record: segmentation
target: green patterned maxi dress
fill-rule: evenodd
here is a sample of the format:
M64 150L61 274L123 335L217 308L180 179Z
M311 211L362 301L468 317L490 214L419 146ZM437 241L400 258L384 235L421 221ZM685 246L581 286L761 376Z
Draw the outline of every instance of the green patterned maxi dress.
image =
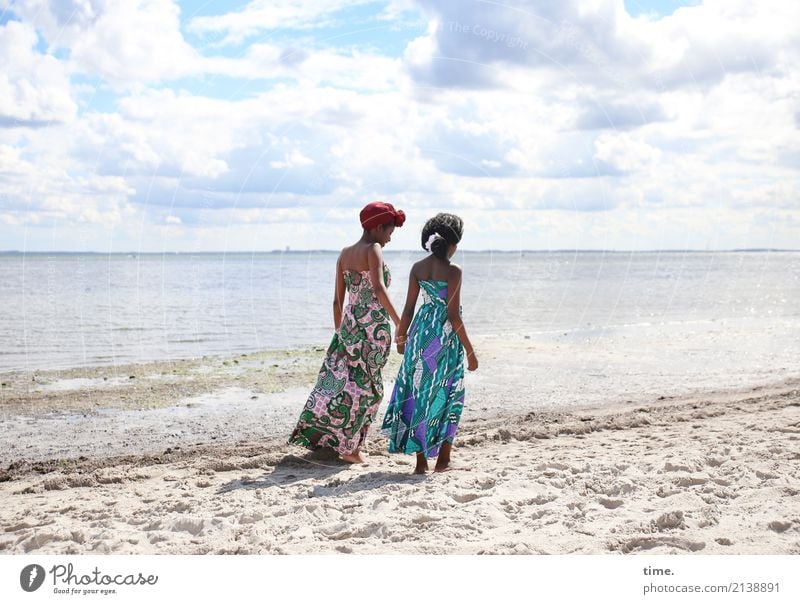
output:
M317 383L308 398L297 425L289 439L289 443L301 445L313 450L328 446L341 454L351 454L363 444L370 425L374 419L383 396L382 369L385 365L391 344L391 333L388 313L377 299L368 271L343 271L348 293L348 302L344 309L340 326L334 335L318 375ZM388 268L383 265L385 285L391 284Z
M423 303L418 310L410 328L403 360L382 426L382 433L389 437L389 451L404 453L423 452L426 457L437 457L442 443L453 442L464 404L464 359L463 346L452 328L447 311L448 290L446 281L423 280L419 282L423 297Z

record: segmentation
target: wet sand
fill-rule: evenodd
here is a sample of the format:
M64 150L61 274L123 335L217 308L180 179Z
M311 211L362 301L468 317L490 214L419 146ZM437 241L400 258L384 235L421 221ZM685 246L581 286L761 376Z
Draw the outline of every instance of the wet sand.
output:
M284 443L320 366L321 350L290 351L120 367L2 375L3 464L0 468L0 552L9 553L667 553L798 554L800 544L800 377L774 370L771 378L725 388L702 388L654 374L649 380L642 365L639 386L586 380L582 393L559 407L531 388L533 370L553 354L546 343L520 340L480 338L481 370L467 376L467 406L453 452L454 472L414 477L412 456L390 456L375 427L366 449L368 464L355 467ZM399 358L394 354L384 374L389 391ZM563 358L578 362L567 348Z

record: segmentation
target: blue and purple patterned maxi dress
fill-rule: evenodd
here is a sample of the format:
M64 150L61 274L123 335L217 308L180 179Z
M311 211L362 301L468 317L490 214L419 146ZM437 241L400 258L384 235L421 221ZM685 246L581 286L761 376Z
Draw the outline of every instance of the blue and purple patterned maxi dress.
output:
M409 331L404 357L382 425L382 433L389 437L389 452L410 453L423 452L426 457L437 457L442 443L453 442L464 404L464 357L463 346L454 332L447 313L448 290L446 281L424 280L419 282L424 302L417 311Z

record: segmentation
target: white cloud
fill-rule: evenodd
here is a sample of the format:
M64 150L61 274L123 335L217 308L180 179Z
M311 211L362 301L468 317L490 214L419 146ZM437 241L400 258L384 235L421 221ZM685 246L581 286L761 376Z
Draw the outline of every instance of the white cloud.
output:
M252 0L240 10L216 16L193 17L189 25L190 30L201 35L225 33L224 43L236 43L265 31L281 29L304 29L318 27L324 24L329 24L333 15L345 8L349 8L360 5L376 3L376 0L315 0L311 2L303 0Z
M66 62L72 72L98 77L118 90L131 89L141 90L142 86L186 77L219 76L258 80L284 78L362 89L391 89L401 72L400 60L360 52L352 49L320 49L312 51L290 45L283 46L267 42L249 45L241 57L234 58L206 55L186 42L181 31L180 9L174 0L33 0L13 6L14 12L26 22L29 35L36 39L31 27L38 29L51 49L68 49L70 59ZM240 12L218 17L199 17L191 21L190 27L212 26L218 18L223 23L242 23L244 27L260 29L272 18L283 28L294 22L311 23L315 17L336 12L352 3L332 1L318 3L286 2L282 5L253 3ZM285 15L295 15L294 20L282 21ZM52 56L40 60L58 63Z
M180 30L180 9L173 0L33 0L13 4L13 12L40 30L51 47L70 49L70 63L76 72L99 77L115 87L123 88L139 83L154 82L202 73L202 56L185 41Z
M705 87L718 83L728 74L743 72L757 73L780 68L784 49L799 46L792 25L800 20L800 4L775 0L755 3L743 0L708 0L701 5L681 8L672 15L656 21L629 17L622 3L615 0L598 0L592 3L527 0L510 5L493 3L456 3L445 0L419 0L428 13L433 28L426 37L416 40L405 57L409 73L419 82L434 86L479 87L504 84L503 66L514 65L560 73L567 80L576 78L583 82L600 84L616 90L645 87L661 90L683 86Z
M71 47L71 58L83 72L101 76L104 80L113 84L124 85L132 80L146 82L180 77L198 72L199 54L184 39L180 32L179 9L173 2L166 0L113 0L106 8L79 37Z
M797 3L772 0L753 2L722 0L708 0L701 5L683 8L672 15L642 28L638 35L649 41L651 61L647 66L655 72L654 86L661 88L698 85L704 87L722 81L725 77L739 73L766 74L785 68L785 53L788 49L795 55L800 48L793 24L800 20L800 7Z
M35 169L31 163L21 159L22 149L13 146L0 144L0 175L6 176L10 175L29 176L35 173Z
M252 44L241 57L236 59L213 57L204 58L202 65L205 73L249 80L268 80L272 79L293 80L303 85L326 85L363 91L396 89L403 74L401 60L393 58L360 52L356 49L327 49L305 50L289 45L284 47L269 43Z
M597 138L594 143L596 150L594 157L615 169L626 173L640 170L660 160L662 154L658 149L627 134L613 133L604 133Z
M70 90L68 69L54 57L36 53L37 35L31 26L15 21L10 21L0 27L0 128L12 126L40 127L52 122L70 121L75 115L77 107Z
M783 6L712 1L657 20L628 17L621 2L520 2L510 5L423 0L430 32L410 43L400 56L383 56L345 47L318 48L312 36L314 20L337 19L344 2L251 4L236 13L191 22L200 32L244 38L273 28L278 8L288 15L280 40L246 45L239 56L205 56L211 46L192 48L182 36L177 6L165 0L86 0L61 3L33 0L12 10L24 20L1 25L0 115L33 128L0 128L0 219L7 227L58 225L85 238L87 225L112 229L122 240L195 249L242 246L246 249L336 247L364 202L386 198L409 211L409 227L394 238L396 246L418 248L417 222L439 209L462 213L471 223L468 247L690 247L711 240L743 247L788 244L797 232L800 182L798 42L789 25L794 9ZM113 105L75 107L76 91L95 84L70 84L69 76L98 75L98 89L113 87ZM222 74L248 94L205 96L201 78ZM406 14L407 1L386 4L383 16ZM170 85L172 78L197 75L199 84ZM51 48L43 53L34 25ZM293 39L286 27L302 30L303 39Z
M284 155L284 161L270 161L269 165L273 168L281 170L313 165L316 162L302 154L302 152L295 150L293 150Z
M11 11L25 22L31 25L41 32L48 44L52 47L71 47L106 9L109 0L27 0L13 2L5 9Z

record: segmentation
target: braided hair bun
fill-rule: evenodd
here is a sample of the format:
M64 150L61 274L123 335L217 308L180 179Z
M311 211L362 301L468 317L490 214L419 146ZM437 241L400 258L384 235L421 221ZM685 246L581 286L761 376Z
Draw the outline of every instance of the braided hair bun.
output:
M463 220L459 217L453 214L445 213L440 213L427 221L422 229L421 242L423 249L432 253L438 258L445 260L447 259L447 253L450 245L455 245L459 243L463 234Z

